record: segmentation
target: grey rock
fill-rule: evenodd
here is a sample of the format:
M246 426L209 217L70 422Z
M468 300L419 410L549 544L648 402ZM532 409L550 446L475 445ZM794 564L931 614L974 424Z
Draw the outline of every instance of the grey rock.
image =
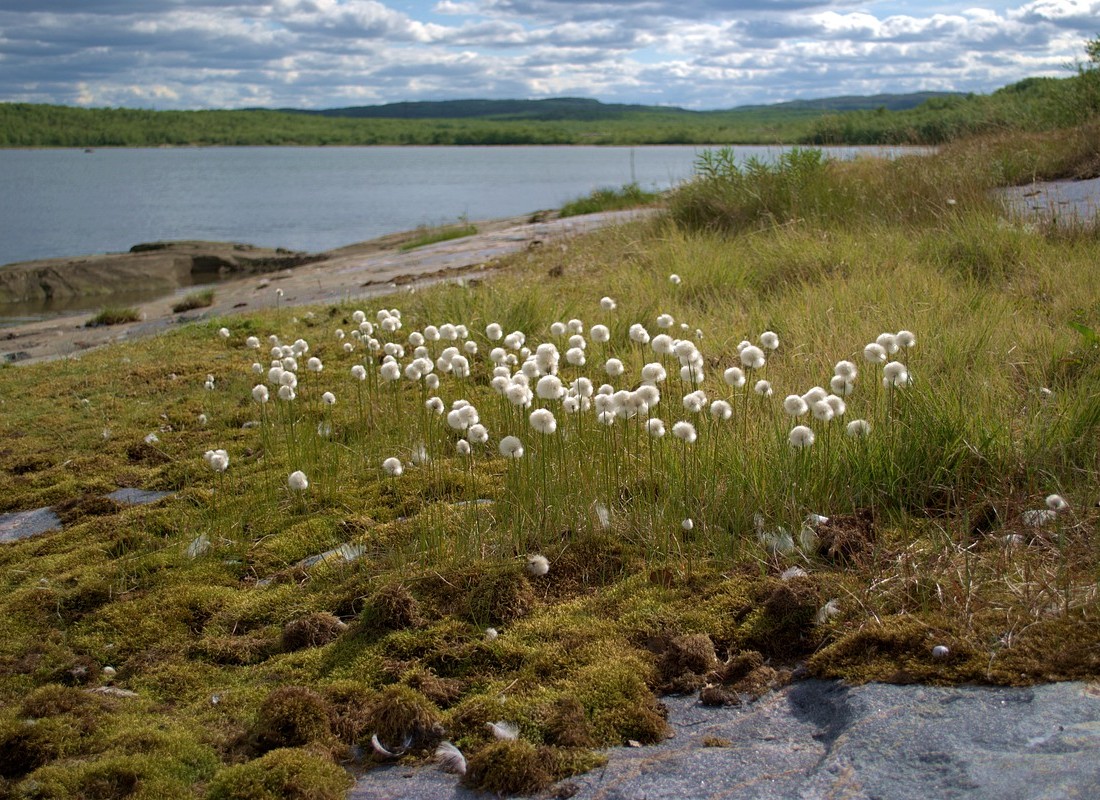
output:
M694 697L665 697L674 737L654 747L610 749L608 766L569 780L575 800L756 800L848 798L855 800L927 800L947 798L974 800L1027 800L1100 797L1100 687L1079 682L1019 688L901 686L878 684L850 687L835 681L807 680L768 695L753 704L731 708L703 708ZM414 768L397 764L364 774L348 796L351 800L472 798L480 796L458 785L456 778L429 767ZM728 746L704 746L706 739L728 741Z
M45 507L28 511L0 514L0 543L13 542L18 541L47 532L62 529L61 520L51 508Z
M135 488L120 488L108 494L107 497L115 502L126 505L144 505L153 503L170 496L175 493L171 492L139 489Z

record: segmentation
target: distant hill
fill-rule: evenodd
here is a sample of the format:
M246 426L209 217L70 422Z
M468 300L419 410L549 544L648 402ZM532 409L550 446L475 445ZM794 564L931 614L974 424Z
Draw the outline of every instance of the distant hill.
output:
M779 112L810 112L814 113L877 109L902 110L913 108L930 99L958 95L950 92L920 92L907 94L881 94L869 96L844 96L806 100L797 100L764 105L741 106L728 110L694 111L674 106L604 103L595 99L566 97L532 100L513 99L509 100L468 99L457 100L405 102L318 110L277 109L282 112L328 117L390 119L475 119L546 121L559 120L591 121L598 120L612 120L638 114L693 117L734 113Z
M588 98L563 97L533 100L514 99L506 100L473 99L407 102L318 110L278 109L283 112L308 114L329 117L401 119L468 119L477 118L501 120L529 120L533 121L572 120L588 121L619 118L637 113L678 114L696 114L682 108L628 104L611 104Z
M914 108L933 98L965 96L958 92L917 92L904 94L879 94L867 96L841 96L817 99L787 101L773 104L740 106L731 110L741 112L769 110L816 111L837 112L859 110L873 110L881 108L892 111L904 110Z
M527 145L739 145L936 144L987 131L1042 130L1078 123L1100 105L1089 74L1060 79L1030 78L987 95L938 92L830 97L698 112L673 106L604 103L594 99L569 97L528 100L469 99L397 103L321 110L271 109L172 111L85 108L0 102L0 147L100 147L292 145L307 146L434 145L462 146Z

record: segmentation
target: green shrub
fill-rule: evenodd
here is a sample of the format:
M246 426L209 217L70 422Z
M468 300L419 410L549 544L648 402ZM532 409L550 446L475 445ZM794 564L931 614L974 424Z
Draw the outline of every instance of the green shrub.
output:
M173 313L180 313L200 308L210 307L214 303L215 293L213 289L206 289L205 290L189 293L180 301L171 306Z
M137 309L130 307L106 307L85 323L85 327L93 327L117 325L140 321L142 317L140 313Z
M568 202L562 206L559 212L561 217L566 217L599 212L632 208L652 204L660 198L661 194L644 190L636 183L630 183L618 188L598 188L586 196Z

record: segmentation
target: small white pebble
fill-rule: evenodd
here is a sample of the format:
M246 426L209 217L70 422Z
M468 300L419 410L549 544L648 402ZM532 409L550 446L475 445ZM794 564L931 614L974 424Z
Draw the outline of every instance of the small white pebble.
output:
M108 665L108 666L103 667L102 672L104 676L109 677L113 677L117 674L117 670L113 667Z
M950 654L949 648L943 645L936 645L932 650L932 657L939 659L944 659Z

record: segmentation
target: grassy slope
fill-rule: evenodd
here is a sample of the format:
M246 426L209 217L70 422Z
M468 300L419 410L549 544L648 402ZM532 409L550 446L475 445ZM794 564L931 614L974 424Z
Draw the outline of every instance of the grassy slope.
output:
M493 790L527 789L594 763L590 748L664 733L653 692L717 684L711 696L776 686L802 660L814 674L860 680L1019 683L1100 676L1096 544L1100 376L1100 284L1096 229L1055 230L1002 220L984 197L997 154L1027 151L984 140L935 158L783 170L753 179L766 208L744 203L738 234L715 233L704 217L731 197L705 185L672 201L669 221L615 230L521 257L496 280L474 286L446 285L373 303L403 311L397 342L428 324L465 323L479 348L470 378L443 377L439 397L472 400L491 436L469 459L454 455L459 434L422 409L429 391L405 381L388 387L350 377L365 350L345 353L334 329L352 330L354 304L219 320L67 361L0 370L0 466L7 474L3 510L62 504L67 530L0 548L0 793L66 798L95 785L102 796L187 797L339 796L345 784L330 762L377 732L391 748L411 733L414 754L430 753L437 721L471 759L470 773ZM529 348L549 339L551 322L573 318L610 326L608 345L589 341L584 368L562 365L562 375L604 381L603 360L614 353L627 367L615 388L631 388L654 351L628 342L628 326L641 321L655 335L660 312L702 333L708 399L729 398L735 417L722 423L685 411L673 369L654 413L668 424L690 417L701 435L695 444L649 439L632 419L608 426L552 408L565 435L542 436L489 388L487 322L526 332ZM853 359L861 370L844 419L869 418L872 436L850 441L838 423L813 423L818 439L808 452L791 451L781 397L827 383L839 359ZM250 398L256 354L244 337L275 333L286 343L304 336L325 370L301 369L298 400L260 407ZM881 332L906 328L919 338L907 359L914 383L890 398L860 354ZM763 372L776 391L769 401L722 381L740 340L776 331L782 344ZM754 514L797 533L807 512L832 516L823 544L772 555L754 530ZM120 509L93 498L120 485L177 491L155 507ZM347 542L362 548L362 558L303 569L299 560ZM1045 528L1022 522L1055 491L1071 506ZM494 746L485 723L503 719L519 725L522 742ZM505 432L522 436L527 455L507 464L495 447ZM216 475L202 461L211 447L229 451L229 470ZM80 690L105 683L134 691L138 697L101 697ZM308 492L291 493L285 479L296 468L310 475ZM546 555L549 574L528 576L525 556ZM386 476L380 464L393 455L406 462L403 476ZM213 546L195 559L185 549L202 534ZM783 582L779 572L797 564L809 574ZM814 621L828 600L836 600L837 615ZM936 643L951 648L946 660L931 657ZM433 458L410 464L421 443Z

